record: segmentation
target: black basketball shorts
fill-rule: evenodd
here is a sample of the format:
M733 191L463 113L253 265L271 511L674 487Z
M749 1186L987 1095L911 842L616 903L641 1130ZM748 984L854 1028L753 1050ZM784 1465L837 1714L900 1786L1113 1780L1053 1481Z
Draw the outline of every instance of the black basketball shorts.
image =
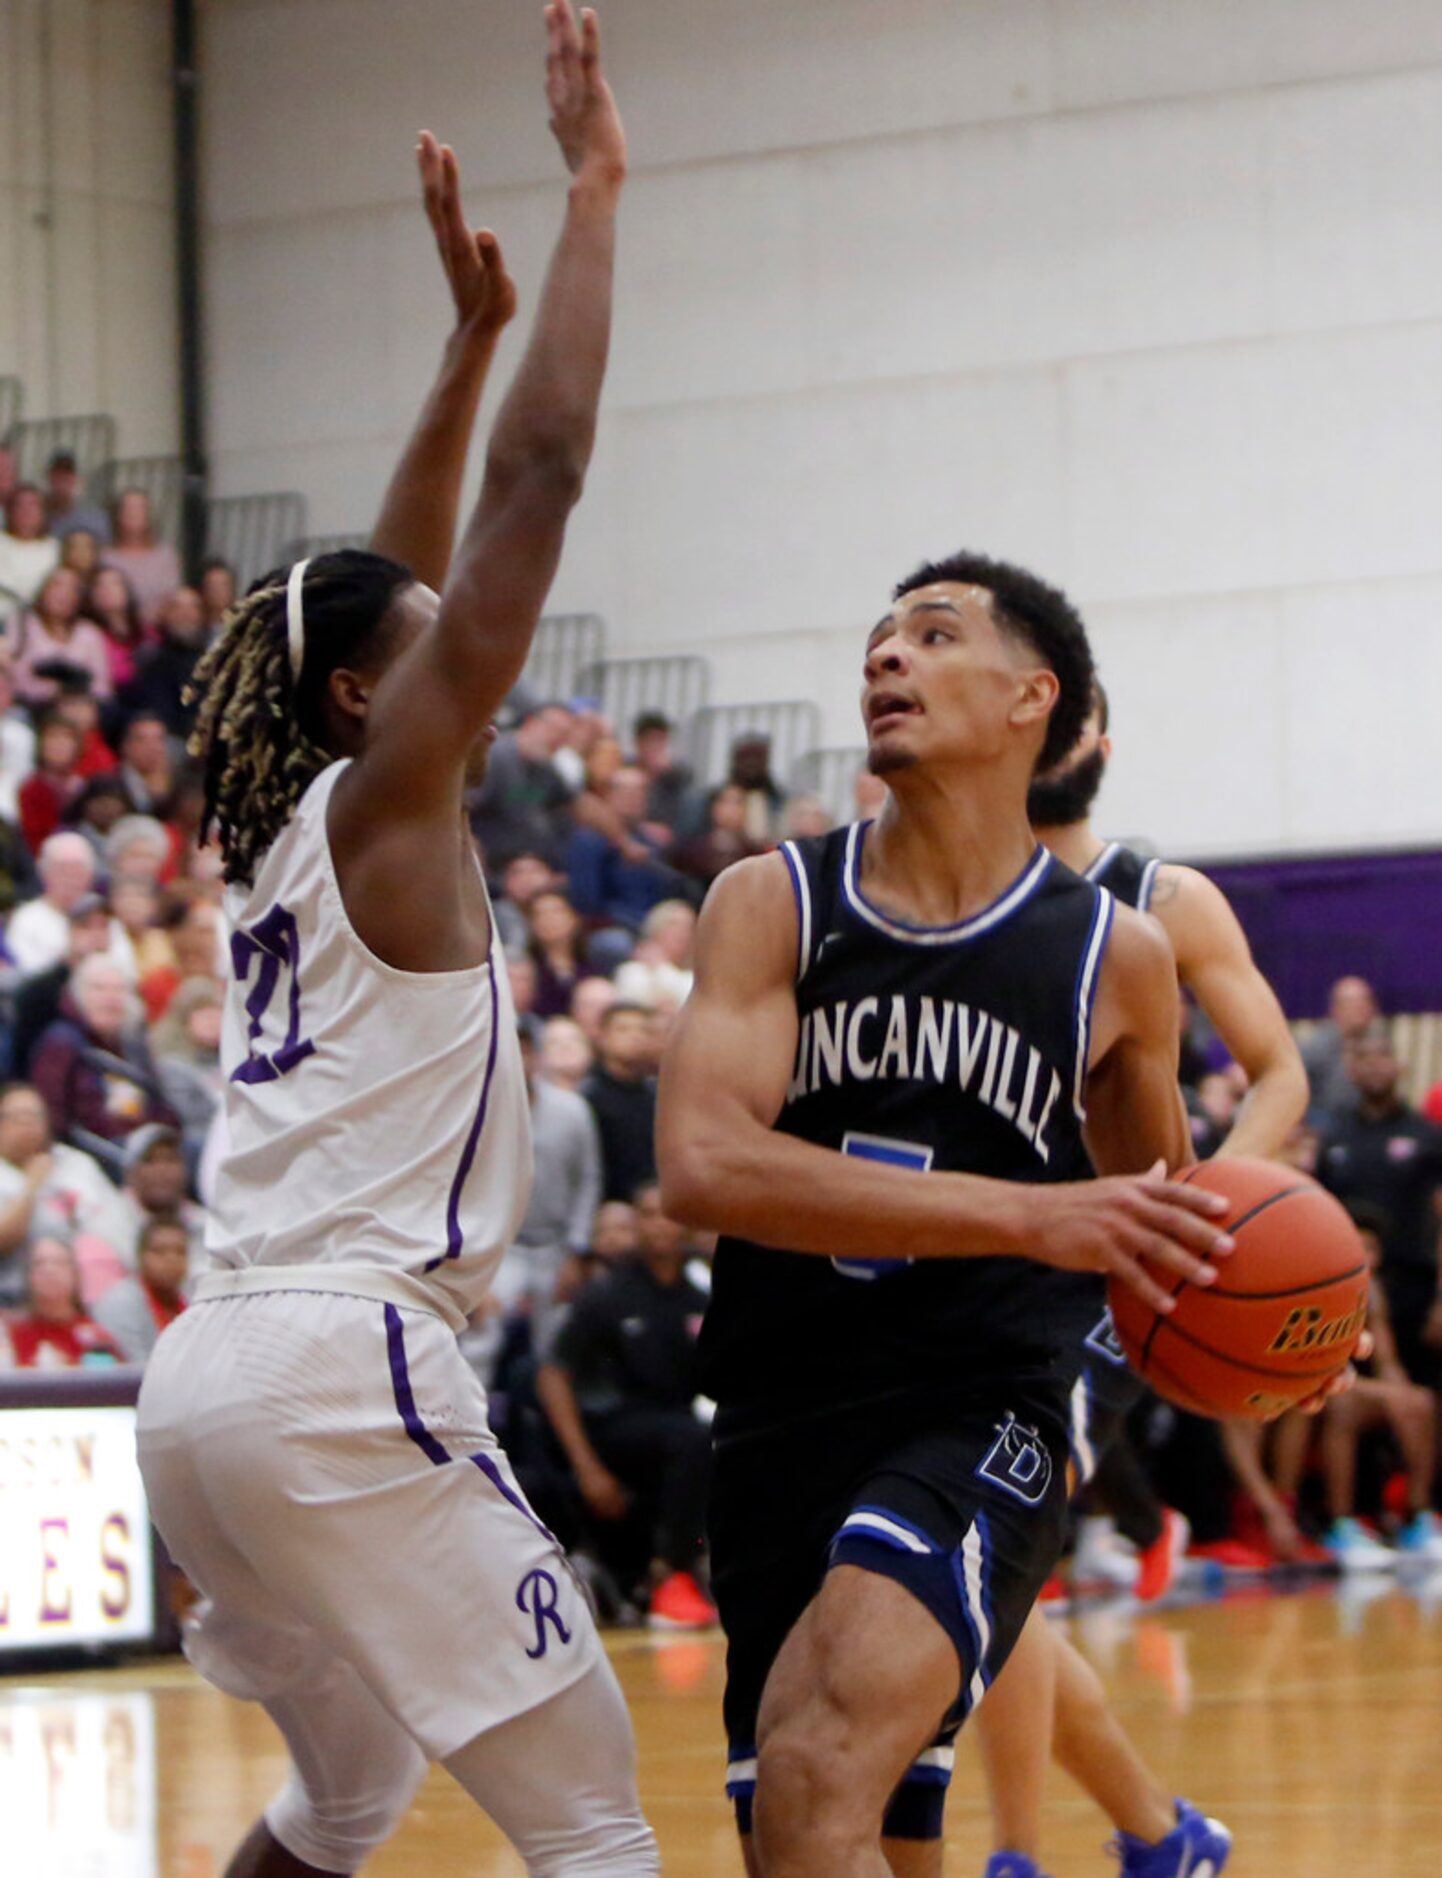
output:
M1068 1440L1078 1488L1090 1482L1105 1451L1123 1431L1129 1413L1147 1393L1147 1385L1131 1370L1117 1338L1109 1309L1105 1311L1087 1335L1082 1347L1080 1367L1069 1399Z
M1067 1499L1064 1395L1058 1390L979 1401L893 1398L718 1439L710 1518L713 1589L728 1643L725 1719L728 1738L728 1787L742 1832L749 1832L757 1762L757 1725L764 1684L787 1636L834 1564L849 1564L895 1579L932 1613L957 1650L957 1698L937 1723L936 1738L899 1785L883 1827L888 1837L927 1839L939 1836L956 1730L1000 1671L1063 1545Z

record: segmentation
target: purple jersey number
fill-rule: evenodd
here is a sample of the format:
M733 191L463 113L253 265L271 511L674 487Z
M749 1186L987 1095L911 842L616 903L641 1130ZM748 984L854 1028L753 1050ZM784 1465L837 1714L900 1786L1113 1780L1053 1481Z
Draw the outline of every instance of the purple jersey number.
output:
M231 937L231 956L237 983L245 983L258 960L255 980L246 997L249 1055L230 1075L233 1082L253 1084L277 1080L315 1052L314 1043L300 1036L300 947L296 919L279 904L251 928L238 930ZM257 1049L267 1011L279 987L282 971L289 973L287 1036L273 1055Z

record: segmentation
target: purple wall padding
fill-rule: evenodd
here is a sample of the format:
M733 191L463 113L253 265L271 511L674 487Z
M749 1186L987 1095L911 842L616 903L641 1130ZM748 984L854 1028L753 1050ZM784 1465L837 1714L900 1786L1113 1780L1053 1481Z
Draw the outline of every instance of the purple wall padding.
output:
M1249 938L1260 967L1275 988L1290 1018L1323 1016L1329 987L1340 976L1359 973L1374 985L1385 1013L1442 1011L1442 851L1382 853L1198 864L1228 896Z

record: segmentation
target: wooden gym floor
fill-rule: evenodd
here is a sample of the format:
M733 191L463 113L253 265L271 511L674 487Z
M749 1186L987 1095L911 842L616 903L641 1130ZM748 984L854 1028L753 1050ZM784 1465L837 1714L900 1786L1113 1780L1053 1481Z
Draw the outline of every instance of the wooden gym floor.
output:
M1381 1584L1246 1597L1143 1616L1105 1607L1065 1622L1106 1678L1124 1720L1170 1785L1227 1819L1238 1841L1228 1878L1433 1878L1442 1857L1442 1575L1409 1587ZM216 1694L180 1663L167 1662L33 1679L0 1679L0 1869L19 1878L211 1878L282 1777L281 1744L262 1711ZM638 1734L643 1802L659 1836L668 1878L738 1878L741 1868L721 1787L721 1642L713 1636L659 1641L627 1633L611 1640ZM514 1878L521 1865L444 1774L433 1772L399 1835L366 1868L367 1878ZM1116 1868L1102 1853L1105 1823L1059 1776L1050 1801L1047 1868L1059 1878L1100 1878ZM948 1812L947 1874L979 1874L987 1851L983 1794L972 1753L961 1751Z

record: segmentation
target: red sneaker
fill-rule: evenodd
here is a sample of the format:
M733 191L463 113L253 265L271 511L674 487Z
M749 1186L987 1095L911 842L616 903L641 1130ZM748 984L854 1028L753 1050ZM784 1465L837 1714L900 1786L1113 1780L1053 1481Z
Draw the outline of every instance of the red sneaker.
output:
M652 1627L674 1629L700 1629L712 1627L718 1622L718 1612L690 1572L676 1571L664 1580L653 1593L648 1612L648 1622Z
M1164 1595L1173 1587L1190 1539L1190 1524L1183 1515L1169 1507L1163 1509L1163 1530L1156 1542L1139 1553L1141 1569L1134 1595L1142 1602L1152 1602Z
M1055 1603L1066 1600L1069 1594L1065 1581L1058 1575L1054 1573L1046 1580L1038 1599L1042 1604Z

